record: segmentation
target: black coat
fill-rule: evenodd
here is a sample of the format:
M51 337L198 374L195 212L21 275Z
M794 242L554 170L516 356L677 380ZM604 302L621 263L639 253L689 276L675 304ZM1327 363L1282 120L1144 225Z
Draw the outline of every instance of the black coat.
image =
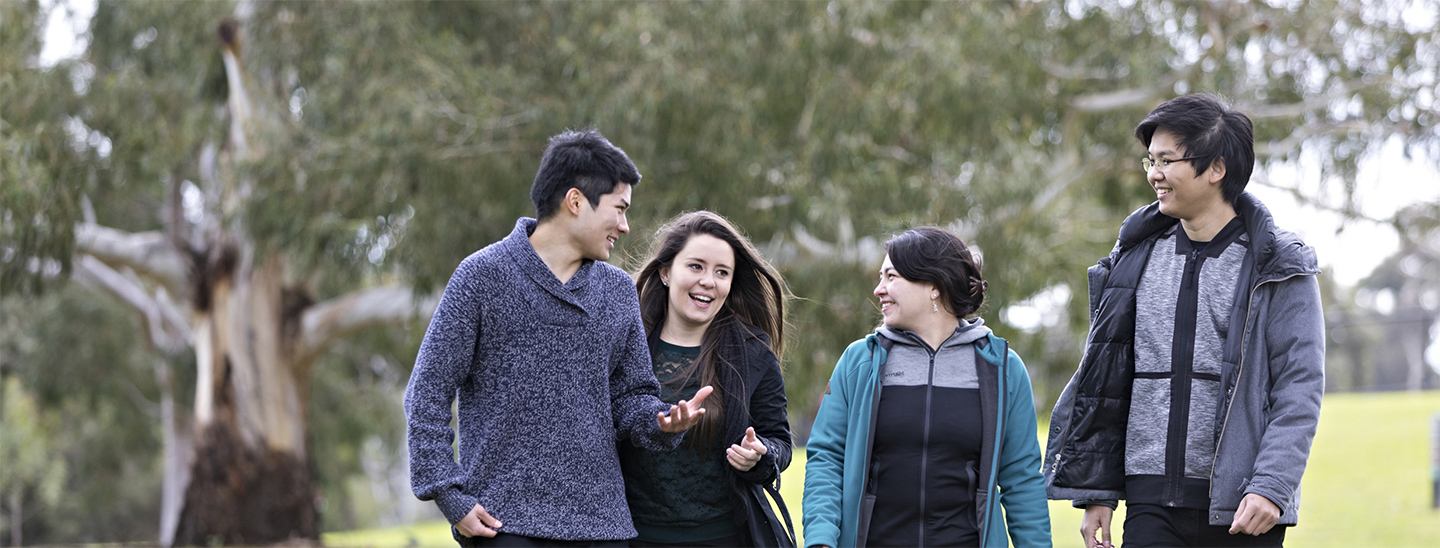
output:
M723 437L712 451L713 457L725 462L729 475L737 525L750 533L751 541L757 546L775 546L775 536L785 534L777 527L783 518L775 515L765 497L765 486L770 485L777 489L779 476L791 463L793 444L787 413L787 402L783 376L777 358L770 348L769 337L762 331L731 316L716 320L709 329L719 329L721 334L717 349L716 372L718 388L724 400ZM768 450L750 471L742 472L730 466L726 460L726 451L733 444L741 443L748 427L754 427L757 438ZM656 347L658 334L651 334L651 348Z

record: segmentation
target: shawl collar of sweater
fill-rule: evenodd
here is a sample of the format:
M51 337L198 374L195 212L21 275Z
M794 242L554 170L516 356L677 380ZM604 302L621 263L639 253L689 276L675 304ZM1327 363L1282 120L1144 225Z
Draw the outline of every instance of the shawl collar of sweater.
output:
M535 218L523 217L517 220L514 230L501 242L506 254L514 263L523 272L539 286L558 298L583 310L582 304L574 295L586 286L595 261L588 259L583 260L580 267L567 283L562 284L550 268L538 254L529 238L539 224Z

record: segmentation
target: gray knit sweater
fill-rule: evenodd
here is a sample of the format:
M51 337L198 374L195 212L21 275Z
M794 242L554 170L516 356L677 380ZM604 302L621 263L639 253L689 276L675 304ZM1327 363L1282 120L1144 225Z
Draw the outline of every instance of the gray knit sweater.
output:
M503 524L503 533L558 540L619 540L635 537L616 450L616 441L627 437L652 450L673 450L682 436L660 432L655 415L669 408L657 398L658 386L652 370L633 281L624 271L603 262L586 261L567 283L560 284L527 239L537 221L522 217L508 237L465 258L449 281L422 343L405 395L412 488L421 500L435 500L450 523L457 523L477 502ZM459 464L452 449L451 408L458 398Z

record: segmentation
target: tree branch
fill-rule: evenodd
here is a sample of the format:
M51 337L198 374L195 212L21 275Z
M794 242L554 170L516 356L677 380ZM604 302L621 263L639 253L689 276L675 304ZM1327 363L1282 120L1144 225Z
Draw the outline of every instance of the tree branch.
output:
M1079 111L1089 113L1104 112L1127 108L1150 106L1159 95L1161 89L1160 85L1146 88L1136 88L1084 95L1074 98L1070 104Z
M410 288L396 285L388 285L353 292L309 307L302 315L297 363L307 361L323 353L337 341L365 328L398 323L413 319L429 319L438 304L438 296L416 297Z
M172 295L187 295L188 269L184 256L172 246L163 232L129 233L95 224L81 223L75 229L76 242L78 249L110 265L128 267L165 287Z
M107 291L139 313L145 320L145 327L155 347L165 355L175 355L188 349L193 343L193 334L183 315L165 296L163 287L158 290L158 295L152 298L139 282L126 277L95 257L88 255L81 255L74 261L75 269L74 279L82 284Z

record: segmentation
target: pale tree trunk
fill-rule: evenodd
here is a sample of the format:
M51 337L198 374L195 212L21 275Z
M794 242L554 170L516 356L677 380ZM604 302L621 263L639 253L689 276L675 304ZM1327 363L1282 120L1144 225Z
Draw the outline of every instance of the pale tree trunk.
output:
M1429 327L1419 314L1407 314L1409 321L1397 326L1398 342L1405 359L1407 366L1406 391L1418 391L1423 390L1426 367L1424 356L1428 335ZM1418 309L1411 312L1419 312Z
M1423 289L1421 280L1409 277L1401 286L1398 292L1397 302L1404 303L1395 316L1403 321L1396 328L1398 342L1407 364L1406 391L1419 391L1424 389L1424 383L1427 366L1424 355L1429 343L1431 318L1430 313L1420 306L1420 299Z
M228 148L219 157L206 147L199 160L202 184L221 189L211 220L189 232L172 202L172 234L153 232L131 234L95 225L93 219L77 228L78 277L103 288L140 312L156 348L194 350L197 369L193 424L187 429L166 390L162 402L166 449L160 540L182 545L249 545L318 540L316 493L306 441L309 368L337 341L363 329L429 317L438 301L437 296L417 300L407 287L387 286L359 290L326 302L312 303L307 290L287 277L285 260L279 253L256 257L238 212L251 183L242 177L218 177L237 158L256 160L247 135L255 123L238 54L237 34L248 10L247 2L237 4L235 19L220 25L231 115ZM163 392L169 381L168 369L156 371ZM222 228L215 219L233 219ZM170 294L185 302L172 303Z
M241 258L234 268L224 268L233 261L223 260L208 275L208 306L195 309L197 372L194 460L176 540L180 544L263 544L295 539L318 540L314 485L307 458L305 437L308 364L295 361L299 320L296 308L287 303L281 258L273 256L253 266L248 258Z
M163 473L159 527L159 545L165 548L173 546L184 500L184 495L189 483L191 444L192 437L188 421L182 421L174 404L172 376L169 361L158 359L155 371L157 384L160 388L160 410L164 451Z
M156 377L161 390L161 411L165 440L165 470L159 540L162 544L207 545L218 542L232 545L318 539L315 488L306 445L309 366L336 342L362 329L427 318L439 299L416 299L408 287L384 286L355 291L329 301L311 304L306 292L286 280L284 261L277 254L255 263L235 244L210 244L211 253L185 254L157 233L131 234L90 224L77 227L77 244L83 254L75 260L77 281L106 291L138 312L154 346L166 355L193 350L197 366L195 400L190 422L173 403L168 362L157 360ZM170 293L187 295L183 305L171 302Z

